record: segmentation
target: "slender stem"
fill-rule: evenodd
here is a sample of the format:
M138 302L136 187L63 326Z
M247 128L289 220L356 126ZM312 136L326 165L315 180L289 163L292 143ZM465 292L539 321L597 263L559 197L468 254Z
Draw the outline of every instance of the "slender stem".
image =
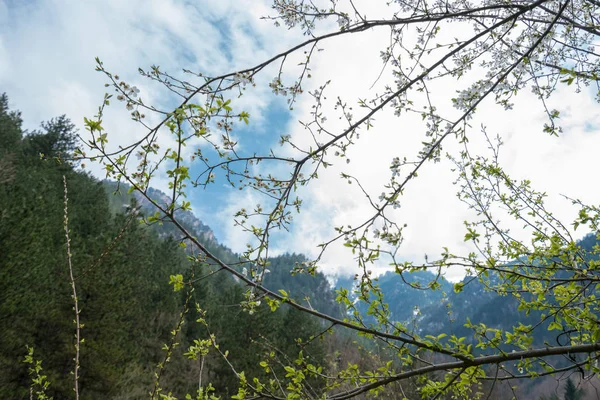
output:
M69 273L72 291L72 297L74 305L76 330L76 341L75 346L76 352L74 360L75 361L74 374L74 383L75 399L79 400L78 372L80 365L79 359L80 355L80 346L81 340L80 329L81 329L77 294L75 281L72 264L72 257L68 224L68 193L66 177L63 174L64 196L64 226L67 248L67 257L69 269Z
M162 389L160 386L160 381L164 373L166 366L170 361L174 350L179 344L176 340L185 322L185 316L189 310L189 306L193 290L191 286L187 293L185 303L182 311L179 316L179 319L175 328L171 331L171 335L169 345L165 344L164 350L165 350L164 360L157 365L158 369L155 373L155 380L153 389L150 395L151 400L153 400L160 396Z
M203 356L201 356L200 367L199 377L198 384L198 391L202 390L202 376L204 364L205 357Z

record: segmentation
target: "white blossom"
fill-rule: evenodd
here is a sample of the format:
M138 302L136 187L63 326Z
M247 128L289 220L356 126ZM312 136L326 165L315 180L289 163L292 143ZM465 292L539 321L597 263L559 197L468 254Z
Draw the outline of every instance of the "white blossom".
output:
M140 92L140 90L135 86L134 86L129 89L129 95L134 98L137 97Z

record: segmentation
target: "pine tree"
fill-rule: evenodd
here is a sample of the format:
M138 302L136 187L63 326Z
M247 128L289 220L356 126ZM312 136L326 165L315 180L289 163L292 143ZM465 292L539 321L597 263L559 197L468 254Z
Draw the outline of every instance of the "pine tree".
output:
M570 377L568 379L565 386L564 396L564 400L581 400L584 392L582 388L578 388Z

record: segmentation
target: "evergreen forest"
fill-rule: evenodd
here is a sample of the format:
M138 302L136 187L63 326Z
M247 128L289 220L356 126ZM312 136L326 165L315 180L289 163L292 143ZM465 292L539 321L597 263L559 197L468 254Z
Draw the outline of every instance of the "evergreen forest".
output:
M183 310L188 309L176 341L177 347L161 374L161 387L175 396L194 393L202 379L212 384L216 392L226 396L237 391L237 379L223 356L214 351L201 358L184 354L213 335L218 337L220 349L235 359L235 368L249 376L265 375L261 361L303 351L305 357L319 364L324 362L326 346L323 341L302 343L322 329L315 319L284 306L273 313L265 302L252 316L239 309L245 287L228 275L213 269L195 269L196 261L185 252L166 226L143 224L143 210L123 187L116 195L114 184L99 181L80 168L63 162L73 149L76 139L75 127L66 116L61 116L42 124L40 130L24 133L20 113L9 109L8 95L1 95L0 105L0 399L28 398L32 379L25 357L28 353L27 346L33 350L33 359L40 361L48 385L47 395L56 399L70 398L73 392L74 316L69 277L64 221L64 176L68 189L68 221L71 239L72 259L82 324L80 390L82 399L145 399L153 387L158 364L165 359L164 345L172 342L171 332L178 326ZM300 293L289 273L301 256L285 255L273 260L273 271L266 284ZM322 288L314 306L336 307L325 276L319 275L303 286ZM195 275L193 290L175 291L169 281L179 275L189 278ZM235 260L235 255L206 236L206 245L228 260ZM203 317L207 324L196 322ZM310 297L316 292L302 294Z

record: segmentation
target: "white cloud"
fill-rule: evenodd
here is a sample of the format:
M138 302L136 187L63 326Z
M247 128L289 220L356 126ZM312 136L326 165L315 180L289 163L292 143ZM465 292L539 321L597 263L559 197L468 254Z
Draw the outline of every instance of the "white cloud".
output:
M216 215L216 221L223 227L225 235L222 239L225 245L232 249L236 253L240 254L248 250L247 243L255 246L258 242L252 233L245 230L240 226L235 226L233 216L244 207L250 213L255 205L260 202L261 199L256 192L245 190L234 196L229 197L227 201L222 204L222 206Z
M65 113L81 127L83 117L95 114L104 92L105 77L94 71L94 57L99 56L108 69L140 88L144 102L166 107L174 100L164 89L141 78L136 71L154 64L179 76L182 68L217 74L252 66L305 39L298 31L275 28L271 22L258 19L270 12L267 1L235 0L187 2L171 0L92 1L70 2L55 0L47 2L23 3L8 7L0 0L0 88L8 93L15 108L22 110L27 128L36 128L40 121ZM560 218L571 219L574 211L558 194L565 193L592 203L598 203L600 188L592 183L599 145L600 110L591 95L576 94L567 86L554 97L563 110L564 134L558 139L541 133L543 115L540 103L529 93L518 95L515 111L505 112L484 104L472 126L485 123L490 134L500 133L506 142L502 155L503 163L514 178L530 178L535 186L550 193L549 203ZM378 197L390 175L389 164L394 156L414 158L423 140L423 128L419 116L394 117L390 109L376 116L374 129L364 133L348 153L351 163L339 158L333 168L319 171L320 179L301 192L306 200L305 209L297 215L290 236L277 235L274 252L303 252L315 256L319 250L316 246L334 235L333 227L363 220L373 211L357 186L338 178L341 171L357 175L373 199ZM463 252L471 249L461 241L464 235L462 222L471 215L456 198L447 162L424 166L417 179L408 184L400 209L392 213L399 223L407 223L405 242L399 254L402 259L420 261L425 253L435 257L444 245ZM387 70L371 90L381 70L380 52L389 42L388 30L378 29L339 38L320 44L326 50L313 56L312 77L304 89L315 88L332 78L325 110L332 133L340 133L344 126L333 106L338 95L350 104L356 117L365 111L357 106L357 99L367 97L391 81ZM277 72L278 64L261 73L257 86L235 102L236 106L251 112L251 127L237 133L243 148L257 137L273 133L272 121L266 121L268 109L281 100L272 96L267 84ZM250 236L231 226L231 215L240 208L252 206L260 200L255 194L243 192L240 196L230 196L218 214L206 216L225 226L224 244L242 252ZM116 145L138 138L145 132L132 122L122 103L115 102L109 109L105 123ZM308 149L313 138L295 121L308 118L312 105L311 97L305 94L295 106L290 123L283 131L293 135L294 142ZM355 271L353 256L344 246L334 246L322 260L325 271ZM456 82L431 85L440 109L450 110ZM356 6L372 18L386 16L385 4L366 1ZM290 57L286 66L296 71L303 54ZM471 133L472 145L482 147L480 135L476 130ZM457 151L458 147L450 137L446 151ZM168 184L161 174L158 187L163 189ZM336 22L333 18L325 25L335 30ZM285 83L294 75L286 69ZM162 139L163 146L172 143L172 139Z
M4 44L2 38L0 38L0 76L6 76L10 74L11 68L11 64L9 56Z
M572 87L562 87L555 96L556 107L563 110L564 133L557 139L542 132L545 116L540 102L530 93L523 92L517 97L514 111L506 112L489 102L478 107L478 113L472 125L486 124L491 135L501 134L507 144L502 148L504 167L516 179L530 179L537 190L549 192L548 208L569 225L577 211L558 195L563 192L596 204L600 198L600 188L590 183L589 174L594 170L600 139L597 131L600 108L590 95L573 93ZM302 213L297 217L292 236L286 243L294 243L294 249L315 256L321 251L318 245L336 236L333 228L345 224L355 225L373 215L373 210L355 184L349 185L338 175L342 171L358 177L372 198L378 197L390 175L389 166L393 157L406 155L412 160L424 139L424 125L416 118L395 118L387 111L377 116L374 129L364 133L349 153L350 165L338 159L336 166L319 172L320 179L302 194L307 201ZM453 252L465 255L474 248L463 242L464 232L463 220L472 219L473 215L455 196L457 188L451 184L457 176L449 171L450 163L443 161L436 165L426 164L419 174L419 178L410 182L403 197L401 210L390 213L399 224L408 223L404 243L399 252L399 259L421 262L425 253L433 258L441 253L443 246L448 246ZM337 117L341 114L332 110L337 95L353 107L356 118L364 113L357 106L358 99L366 96L381 67L378 55L380 49L372 43L385 43L385 32L371 31L322 44L326 50L313 63L313 82L317 85L328 79L333 79L328 92L329 102L324 113L328 118L328 128L337 135L346 127ZM322 260L322 268L328 272L343 270L347 273L357 272L353 255L348 248L338 245L331 247ZM451 109L450 99L458 88L455 81L445 79L443 84L431 84L432 95L438 108ZM288 126L294 143L307 149L314 144L312 138L304 128L293 122ZM312 105L311 97L305 96L297 106L295 115L307 119ZM470 134L471 147L477 151L486 151L480 131L473 129ZM512 228L517 237L526 240L521 224L507 220L507 226ZM461 148L453 138L449 138L444 149L455 155ZM457 279L462 273L459 269L448 272L451 279ZM289 248L283 243L277 246L282 251ZM578 232L574 237L579 239L584 232ZM385 75L379 85L387 83Z
M257 63L283 41L268 34L273 28L270 23L256 20L256 15L248 13L249 9L265 10L267 6L248 1L243 2L205 1L195 5L179 1L89 1L72 3L56 0L49 2L36 2L12 3L10 9L4 2L0 2L0 20L8 22L0 25L0 87L9 94L12 104L23 113L26 129L36 129L40 122L65 113L82 129L83 116L94 116L102 99L106 78L95 70L95 56L100 57L108 70L119 75L125 81L140 88L143 101L162 107L172 106L174 97L164 88L150 82L137 74L137 67L148 68L155 63L163 70L182 77L182 68L217 74ZM125 112L123 104L113 100L113 105L106 110L105 127L111 134L111 143L115 146L129 142L133 138L141 137L144 131L131 122L129 113ZM239 100L240 107L250 111L254 120L259 122L264 108L269 105L263 90ZM164 140L163 145L173 141Z

